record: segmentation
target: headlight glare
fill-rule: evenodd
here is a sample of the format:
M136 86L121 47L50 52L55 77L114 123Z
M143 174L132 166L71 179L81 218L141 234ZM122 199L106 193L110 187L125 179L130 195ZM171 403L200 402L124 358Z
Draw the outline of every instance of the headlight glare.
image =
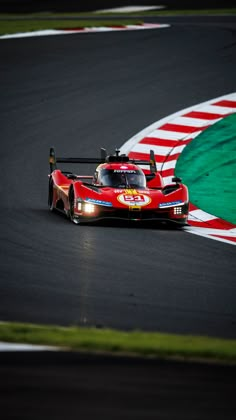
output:
M94 213L95 209L95 206L93 204L89 203L84 203L84 204L83 208L84 212L89 214Z

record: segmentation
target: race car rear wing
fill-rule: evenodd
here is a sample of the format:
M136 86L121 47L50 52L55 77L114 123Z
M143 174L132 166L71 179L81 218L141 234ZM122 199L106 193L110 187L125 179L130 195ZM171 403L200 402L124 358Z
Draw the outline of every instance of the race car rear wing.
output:
M106 149L101 148L101 158L87 158L57 157L56 159L55 149L51 146L49 156L50 174L57 168L57 163L68 163L75 164L80 163L95 164L99 164L111 162L127 162L133 163L137 165L145 165L149 166L150 173L152 176L157 173L157 169L155 160L154 151L150 150L150 160L142 160L130 159L127 155L123 154L120 155L120 151L118 150L115 151L115 155L107 155Z
M50 169L50 173L57 169L57 163L70 163L74 164L79 163L87 163L100 164L105 162L105 161L102 155L101 158L82 158L62 157L56 157L55 153L55 149L52 147L50 148L49 161Z

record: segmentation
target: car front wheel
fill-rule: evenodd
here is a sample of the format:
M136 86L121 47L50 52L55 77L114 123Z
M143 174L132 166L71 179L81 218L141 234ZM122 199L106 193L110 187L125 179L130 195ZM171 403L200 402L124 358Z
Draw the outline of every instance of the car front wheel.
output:
M74 192L73 188L71 188L69 194L69 203L70 211L69 209L70 219L71 221L76 224L79 224L79 217L77 216L75 216L74 211Z

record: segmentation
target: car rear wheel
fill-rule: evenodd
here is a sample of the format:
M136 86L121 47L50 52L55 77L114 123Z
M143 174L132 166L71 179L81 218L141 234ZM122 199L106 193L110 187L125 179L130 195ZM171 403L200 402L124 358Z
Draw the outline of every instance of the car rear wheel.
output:
M49 181L48 198L48 206L50 211L54 211L53 200L53 181L51 177L50 177Z

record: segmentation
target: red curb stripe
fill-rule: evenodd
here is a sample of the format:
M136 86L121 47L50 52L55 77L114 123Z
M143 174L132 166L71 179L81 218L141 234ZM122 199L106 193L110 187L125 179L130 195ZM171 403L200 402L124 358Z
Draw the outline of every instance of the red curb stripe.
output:
M232 224L231 223L218 218L213 219L211 220L201 221L196 218L196 220L189 220L189 224L192 226L199 227L210 228L224 230L229 230L236 227ZM190 214L191 217L194 217L194 215Z
M214 103L211 105L218 106L233 108L236 108L236 101L225 100L221 100L221 101Z
M133 159L142 160L149 160L150 157L148 153L132 152L129 153L129 158ZM162 156L158 155L159 156L155 156L157 164L158 163L164 163L166 160L166 156Z
M174 168L171 168L166 170L161 171L163 170L160 171L161 175L163 178L167 177L174 176Z
M145 144L159 146L171 147L175 147L178 143L178 140L169 140L157 138L151 137L146 137L148 138L144 138L137 144Z
M197 208L194 204L191 203L189 204L190 208L189 206L190 211L198 210L198 206Z
M148 153L132 152L132 150L129 154L129 158L133 159L142 160L149 160L149 155ZM162 156L160 157L161 159L162 157ZM159 156L157 157L159 158ZM165 158L164 156L163 158Z
M181 152L178 153L169 155L163 156L163 158L162 162L165 163L175 161L177 162L178 159L181 153Z
M218 218L215 221L214 225L217 229L218 228L226 230L234 229L235 227L235 225L225 220Z
M176 160L176 162L182 152L179 152L179 153L168 155L170 156L165 156L164 158L164 162L168 162Z
M216 237L222 239L228 240L234 242L236 242L236 237L231 237L219 235L211 234L211 236Z
M122 29L128 27L124 25L115 25L109 26L108 24L108 28Z
M180 132L188 134L198 131L202 131L209 127L209 125L202 127L198 127L188 126L176 124L166 123L168 124L165 124L159 129L164 130L176 132Z
M188 113L183 115L185 117L196 118L208 120L212 120L222 118L226 116L232 114L230 113L226 115L222 116L222 114L213 113L205 112L196 111L192 111Z
M208 223L210 222L198 221L188 220L188 224L193 227L208 228L215 228L215 225Z
M145 137L147 138L143 138L138 144L145 144L159 146L171 147L173 148L177 146L186 144L186 145L192 141L194 139L180 140L170 140L158 138L150 137Z

